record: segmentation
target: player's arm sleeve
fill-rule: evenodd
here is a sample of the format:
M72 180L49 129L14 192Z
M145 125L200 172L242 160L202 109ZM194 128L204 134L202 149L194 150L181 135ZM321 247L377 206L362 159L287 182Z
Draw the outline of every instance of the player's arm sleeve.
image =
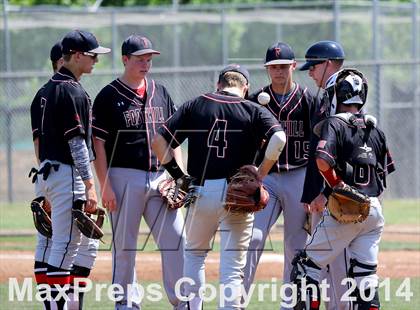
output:
M110 130L109 126L110 122L109 121L109 116L113 114L109 111L108 111L106 103L108 102L104 91L101 91L96 97L93 105L92 112L92 133L94 137L99 139L103 141L107 140L109 136L109 130Z
M90 163L89 154L86 143L83 137L79 135L72 138L68 140L69 147L74 164L80 175L83 181L93 178L93 175Z
M188 101L182 105L158 130L158 133L167 141L171 148L175 148L182 144L183 141L187 138L187 134L189 119L188 114L189 116L189 107L190 105Z
M77 136L81 136L85 137L86 133L85 126L88 126L88 124L83 124L81 120L83 113L81 109L85 104L89 104L87 98L77 97L73 97L61 87L59 102L61 103L62 109L61 113L64 132L64 137L67 141ZM73 87L68 85L67 87Z
M331 167L336 167L337 149L337 128L331 120L327 120L322 127L320 139L317 146L315 154L316 158L324 159Z

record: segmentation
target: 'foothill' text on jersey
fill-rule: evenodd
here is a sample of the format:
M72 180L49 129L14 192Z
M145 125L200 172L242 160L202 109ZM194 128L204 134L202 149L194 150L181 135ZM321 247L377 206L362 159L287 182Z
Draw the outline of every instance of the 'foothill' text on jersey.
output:
M199 179L216 179L227 178L233 175L240 166L254 163L256 154L261 145L263 139L269 139L274 132L282 130L281 126L268 110L252 102L225 91L204 94L191 101L184 103L159 131L173 149L179 145L188 137L188 173Z
M287 136L287 142L277 162L270 171L273 172L287 171L301 167L306 166L308 160L309 144L311 132L311 119L314 107L314 101L312 97L309 93L306 88L302 89L299 84L295 83L294 87L288 97L285 98L284 103L279 101L271 86L266 86L260 90L252 94L248 99L258 103L258 95L262 92L267 92L270 96L270 100L268 104L264 106L275 116L282 126Z
M126 85L120 79L116 79L102 89L98 94L94 102L93 109L93 133L95 137L105 141L105 148L109 167L133 168L148 171L156 171L159 167L159 163L151 148L151 141L157 130L175 111L175 106L165 87L150 79L146 79L146 94L143 99L137 92Z
M329 117L323 125L320 139L316 153L317 157L321 158L328 162L330 166L334 168L340 177L348 184L353 186L363 193L371 197L377 197L382 193L386 175L395 170L394 164L387 147L385 135L380 129L372 126L366 126L363 115L352 115L349 113L342 113L332 117Z
M92 131L91 124L91 101L87 93L68 69L62 67L37 93L31 105L31 122L33 135L33 139L39 138L39 158L41 162L45 160L55 160L70 165L74 165L73 160L68 143L69 140L78 135L82 136L85 140L89 153L90 160L94 160L91 135Z

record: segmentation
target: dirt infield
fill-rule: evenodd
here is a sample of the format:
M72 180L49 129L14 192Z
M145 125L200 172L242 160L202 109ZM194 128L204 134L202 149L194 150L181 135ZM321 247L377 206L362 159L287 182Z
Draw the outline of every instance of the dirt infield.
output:
M398 278L407 277L420 277L420 251L385 251L380 253L379 258L379 269L378 274L382 277ZM0 282L7 282L10 277L14 277L20 280L26 277L32 277L33 273L33 252L5 251L0 251ZM137 270L140 281L143 280L149 281L161 279L161 262L159 253L138 253L137 258ZM263 254L257 273L257 279L262 280L268 280L282 277L283 259L282 255L276 254L272 252L267 252ZM109 282L111 278L111 252L99 252L97 261L91 277L94 281ZM207 279L211 281L218 278L219 259L217 253L210 253L207 259L206 270Z

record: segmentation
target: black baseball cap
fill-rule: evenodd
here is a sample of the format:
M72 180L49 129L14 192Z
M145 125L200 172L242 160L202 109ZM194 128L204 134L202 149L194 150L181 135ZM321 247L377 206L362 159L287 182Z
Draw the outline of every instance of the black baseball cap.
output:
M219 81L225 73L230 72L236 72L242 74L245 78L247 82L249 85L250 75L247 69L242 66L241 66L238 64L230 64L223 69L222 69L219 75Z
M57 62L61 57L62 59L62 45L60 41L56 43L55 43L51 49L50 54L50 60L53 62Z
M122 55L136 55L136 56L148 54L158 54L159 56L160 52L158 51L153 49L151 41L147 38L143 36L137 35L131 35L123 42L122 47Z
M295 62L295 56L293 51L291 47L287 44L282 42L278 42L273 45L267 49L265 62L264 66L274 65L281 64L291 64Z
M110 53L111 49L104 47L100 46L95 36L91 33L86 31L80 30L73 30L66 34L62 41L62 50L63 54L69 54L73 52L87 52L99 54L103 54Z

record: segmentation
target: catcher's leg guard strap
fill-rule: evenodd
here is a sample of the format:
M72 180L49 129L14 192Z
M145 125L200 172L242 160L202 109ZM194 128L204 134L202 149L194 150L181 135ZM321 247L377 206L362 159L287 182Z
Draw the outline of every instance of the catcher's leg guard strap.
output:
M297 296L295 310L318 310L320 306L320 299L321 297L319 283L307 275L307 268L313 268L318 270L322 270L312 260L308 258L305 251L300 251L295 257L292 262L292 269L290 278L293 283L297 285Z
M378 288L376 287L368 287L364 292L364 296L363 299L360 293L360 290L356 288L357 289L353 292L356 298L355 306L356 304L358 306L354 309L361 310L379 310L380 308L380 303L379 299ZM374 293L372 298L371 299L365 298L364 297L368 297L372 295L372 290L374 290Z
M365 277L371 275L376 274L376 271L377 265L371 265L365 264L360 262L355 259L351 258L350 261L349 276L353 278L361 277Z

